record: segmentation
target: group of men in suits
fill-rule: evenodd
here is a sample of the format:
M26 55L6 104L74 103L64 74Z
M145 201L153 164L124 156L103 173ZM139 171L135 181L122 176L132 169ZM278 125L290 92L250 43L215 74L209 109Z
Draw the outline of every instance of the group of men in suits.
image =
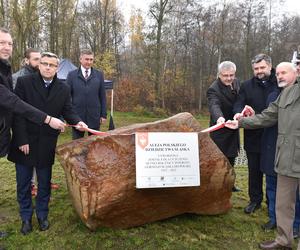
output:
M5 129L8 133L12 124L13 137L10 144L10 136L5 133L5 137L1 136L1 142L3 149L2 157L8 153L8 160L14 162L16 167L17 195L22 223L20 232L25 235L32 231L32 218L34 210L32 203L31 188L31 183L33 168L36 168L38 187L36 199L35 211L40 231L46 231L49 227L48 215L51 185L52 166L54 162L57 139L60 132L64 130L66 123L54 117L62 118L69 124L74 126L73 139L82 138L87 127L99 129L100 123L106 120L106 102L103 73L92 67L94 56L90 50L82 50L80 57L81 67L77 70L71 71L66 84L56 77L60 58L55 54L50 52L41 53L37 71L17 78L14 93L12 93L12 76L8 60L12 53L12 37L6 29L0 29L0 88L5 90L7 94L6 98L10 101L11 107L7 107L4 101L4 94L0 93L0 106L5 108L5 114L0 113L0 118L11 121L14 112L13 123L4 122ZM0 233L0 237L5 236L4 232ZM81 132L76 134L75 129Z
M299 237L300 215L300 209L299 196L292 188L288 192L298 199L296 205L293 200L282 202L281 188L276 194L276 189L280 184L277 183L277 175L278 171L274 172L275 166L275 156L277 136L277 123L272 128L254 127L247 127L244 131L244 146L246 151L248 162L248 192L250 199L249 204L245 207L244 212L248 214L252 213L261 207L261 203L263 199L263 174L266 174L266 191L269 220L266 224L262 225L263 230L271 230L277 227L279 232L278 241L263 242L260 246L263 249L279 249L286 247L289 249L291 244L291 239ZM292 78L296 75L296 66L300 76L300 66L289 63L282 65L278 65L276 75L272 65L271 58L264 54L259 54L253 58L251 63L254 75L252 79L245 81L240 87L235 79L236 65L228 61L223 62L219 65L218 78L209 88L207 92L209 110L211 115L211 125L230 120L238 120L246 115L241 113L245 106L250 110L249 115L259 114L268 107L269 103L276 100L282 89L290 85L294 84L296 78ZM230 130L232 127L225 125L225 128L219 130L211 133L211 137L216 144L228 159L232 166L239 147L238 130ZM291 211L293 222L292 227L289 220L285 219L284 210L282 207L288 207ZM283 86L282 71L290 74L289 83ZM291 175L292 178L297 179L295 175Z

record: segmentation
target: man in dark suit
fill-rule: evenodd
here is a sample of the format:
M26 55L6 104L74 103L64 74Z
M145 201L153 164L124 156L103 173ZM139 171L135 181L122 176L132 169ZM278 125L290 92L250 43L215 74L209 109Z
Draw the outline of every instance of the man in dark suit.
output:
M207 92L208 105L210 114L210 126L233 119L233 104L235 103L240 87L239 81L235 77L236 70L236 66L233 62L225 61L219 64L218 71L218 79L214 81L208 89ZM226 128L221 129L210 133L212 139L228 159L231 165L234 166L235 158L238 154L239 148L239 131ZM234 186L232 190L233 192L239 191L239 189Z
M8 159L16 164L17 196L20 208L20 214L22 221L21 233L25 235L32 231L32 224L31 222L33 211L31 192L31 180L33 167L35 167L37 176L38 186L38 192L36 198L36 213L40 230L43 231L49 229L48 214L49 209L48 205L50 197L50 186L52 171L52 166L54 162L55 153L55 149L59 132L46 126L38 126L17 115L14 119L12 143ZM56 117L63 117L69 124L76 125L78 128L87 127L72 110L70 91L68 86L57 79L56 72L59 60L57 56L52 53L46 52L41 54L41 59L39 67L40 72L18 78L15 90L15 93L23 100L35 107Z
M67 77L67 82L71 88L72 104L74 109L80 117L88 126L90 128L97 130L100 128L100 124L106 121L107 114L106 111L106 95L104 85L104 80L103 73L97 70L92 67L94 60L94 55L92 51L88 50L82 50L80 56L80 62L81 66L77 69L69 73ZM73 129L72 138L76 139L84 137L84 132Z
M277 82L274 69L272 69L272 62L270 56L263 54L257 54L251 62L254 75L253 77L242 84L238 97L233 110L235 114L234 118L238 120L241 116L241 112L246 104L247 105L251 106L258 115L261 111L267 107L266 102L268 96L277 86ZM263 129L253 129L255 130L245 129L244 132L244 145L248 161L248 192L250 199L249 204L245 207L244 212L248 214L252 213L261 207L261 203L263 199L263 174L260 167L261 149L261 140Z
M63 122L56 118L48 116L47 114L39 110L24 102L16 95L12 91L13 88L12 81L11 67L8 61L12 54L13 48L13 43L12 38L8 30L4 28L0 28L0 157L6 156L9 146L11 137L10 136L10 130L12 119L12 115L16 114L20 115L29 120L39 125L45 123L55 129L64 130L65 125ZM0 238L4 237L8 234L6 232L0 231Z

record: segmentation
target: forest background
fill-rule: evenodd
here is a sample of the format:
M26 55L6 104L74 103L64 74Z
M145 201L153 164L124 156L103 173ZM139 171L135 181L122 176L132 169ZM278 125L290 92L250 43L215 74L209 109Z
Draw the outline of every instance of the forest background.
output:
M68 58L77 65L80 49L89 48L94 51L96 60L95 67L103 70L106 78L114 81L115 87L114 108L119 111L151 112L161 115L187 111L195 114L206 110L206 90L216 77L218 62L231 59L237 66L237 77L242 81L251 77L252 73L250 61L253 56L259 53L266 53L273 57L273 66L282 61L291 61L293 51L297 50L300 43L300 15L280 12L285 0L245 0L233 1L225 0L215 1L195 0L152 0L146 15L140 9L133 9L127 24L121 9L114 0L0 0L0 25L10 29L14 39L14 49L12 63L14 71L18 70L26 48L33 47L56 53L62 58Z

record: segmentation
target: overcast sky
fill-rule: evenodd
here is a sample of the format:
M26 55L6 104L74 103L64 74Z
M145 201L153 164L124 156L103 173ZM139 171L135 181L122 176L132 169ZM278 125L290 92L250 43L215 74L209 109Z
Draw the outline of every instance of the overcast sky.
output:
M132 7L136 8L136 9L140 8L145 14L148 10L148 7L150 3L154 1L155 0L117 0L117 4L121 9L122 10L126 20L127 21L130 15L130 14ZM286 11L292 13L290 14L294 14L296 13L300 15L300 0L286 0L286 2L282 7L282 9ZM235 0L237 1L239 0Z

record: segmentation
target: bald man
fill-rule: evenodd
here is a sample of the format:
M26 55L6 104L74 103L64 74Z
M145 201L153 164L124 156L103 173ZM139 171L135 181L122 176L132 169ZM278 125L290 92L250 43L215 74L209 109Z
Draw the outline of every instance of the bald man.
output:
M278 122L278 133L276 149L275 164L275 170L278 175L277 183L276 204L277 230L277 236L275 240L262 242L258 245L262 249L292 249L293 237L293 223L295 215L295 207L297 187L300 185L300 84L295 84L297 77L297 70L294 64L287 62L282 62L276 68L276 74L278 82L278 86L284 88L279 97L272 104L260 114L245 118L242 118L237 121L227 121L226 127L234 129L241 127L249 129L263 128L273 126ZM300 249L300 240L298 243L298 249Z

